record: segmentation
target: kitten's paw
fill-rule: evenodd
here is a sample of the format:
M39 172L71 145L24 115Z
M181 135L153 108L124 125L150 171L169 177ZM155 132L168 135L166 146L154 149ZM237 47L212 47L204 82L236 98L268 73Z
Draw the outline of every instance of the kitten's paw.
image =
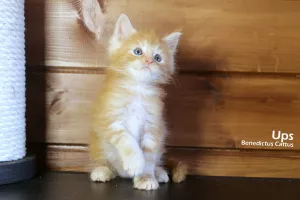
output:
M155 171L155 175L159 183L167 183L169 181L169 177L167 171L161 167L156 167Z
M95 182L106 182L116 177L116 175L112 170L105 166L102 166L95 168L90 175L91 180Z
M145 160L143 155L142 152L141 153L137 153L130 156L126 156L123 160L123 167L126 173L131 177L137 176L139 175L143 172L145 164Z
M159 187L159 183L158 182L155 178L155 177L144 175L143 176L139 176L134 178L134 188L141 190L155 190Z

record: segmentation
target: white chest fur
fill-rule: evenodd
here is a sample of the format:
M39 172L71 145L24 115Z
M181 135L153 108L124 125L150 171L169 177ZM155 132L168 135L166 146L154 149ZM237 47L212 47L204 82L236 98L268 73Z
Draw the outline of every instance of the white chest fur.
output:
M147 106L144 98L143 97L149 96L156 95L157 92L155 88L148 85L137 84L137 85L129 87L126 87L126 89L129 89L135 94L130 101L126 108L125 117L125 123L127 131L138 140L139 140L140 136L143 131L146 122L148 117L149 117L146 108Z
M126 127L128 132L138 140L143 129L146 119L146 112L144 103L141 96L139 95L135 97L134 97L129 105L127 106L125 119L126 121Z

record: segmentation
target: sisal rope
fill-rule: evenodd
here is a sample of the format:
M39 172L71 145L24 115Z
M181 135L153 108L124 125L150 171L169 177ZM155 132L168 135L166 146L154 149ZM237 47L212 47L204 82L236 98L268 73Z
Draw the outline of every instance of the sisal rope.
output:
M26 153L25 143L26 139L25 132L25 42L24 33L25 29L24 6L24 0L0 0L0 162L5 161L11 161L23 158Z

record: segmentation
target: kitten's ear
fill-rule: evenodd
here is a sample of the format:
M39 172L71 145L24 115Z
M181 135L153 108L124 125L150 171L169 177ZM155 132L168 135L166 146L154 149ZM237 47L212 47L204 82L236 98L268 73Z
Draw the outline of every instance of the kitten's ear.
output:
M116 23L115 30L114 29L114 34L113 36L119 40L121 40L125 39L130 36L136 33L137 32L133 27L127 15L125 14L121 14Z
M83 0L81 6L81 11L82 19L84 24L89 30L90 31L95 34L96 38L99 40L103 32L104 28L105 21L105 17L97 0Z
M172 53L175 53L179 40L179 39L182 34L183 33L178 32L174 32L172 33L162 39L164 40L162 41L166 42L166 43L170 49Z

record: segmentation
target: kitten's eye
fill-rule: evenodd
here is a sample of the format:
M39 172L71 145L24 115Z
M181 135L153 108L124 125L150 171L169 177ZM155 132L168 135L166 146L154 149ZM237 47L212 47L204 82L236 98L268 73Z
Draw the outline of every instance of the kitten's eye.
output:
M142 49L140 48L135 48L133 51L135 55L142 55L143 53Z
M154 57L154 58L157 62L161 62L162 59L160 55L158 54L157 53Z

